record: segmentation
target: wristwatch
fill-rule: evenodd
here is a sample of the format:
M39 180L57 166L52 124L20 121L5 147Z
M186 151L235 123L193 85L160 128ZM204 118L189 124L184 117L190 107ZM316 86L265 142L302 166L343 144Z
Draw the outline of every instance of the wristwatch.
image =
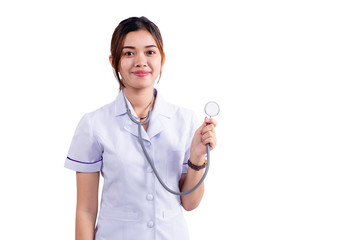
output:
M188 166L192 169L196 171L198 171L205 168L206 166L207 161L205 160L203 165L197 166L199 165L194 165L190 160L189 158L188 162Z

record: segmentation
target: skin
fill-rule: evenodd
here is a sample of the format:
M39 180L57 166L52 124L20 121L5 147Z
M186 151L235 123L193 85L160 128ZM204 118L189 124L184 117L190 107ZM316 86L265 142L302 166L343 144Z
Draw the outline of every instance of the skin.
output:
M149 32L142 30L128 33L125 39L119 71L125 84L124 92L136 113L140 117L146 116L149 109L151 100L153 95L153 86L161 71L161 56L155 41ZM99 172L91 173L83 173L77 172L76 176L77 180L77 197L76 220L76 240L94 240L94 231L98 208ZM216 140L215 129L217 122L213 119L205 118L204 122L196 131L193 138L190 151L190 161L196 165L201 165L204 163L206 151L206 144L210 143L210 150L216 146ZM182 174L179 184L181 192L187 191L194 187L199 181L203 175L203 170L198 171L188 168L188 174ZM195 209L200 203L204 193L204 183L202 183L199 188L192 193L181 197L183 208L188 211ZM144 125L146 131L149 125ZM112 57L110 55L109 59L111 64Z

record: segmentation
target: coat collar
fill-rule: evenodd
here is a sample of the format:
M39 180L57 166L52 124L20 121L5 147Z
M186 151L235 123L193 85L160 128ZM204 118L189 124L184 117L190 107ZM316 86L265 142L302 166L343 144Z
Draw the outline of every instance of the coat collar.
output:
M156 98L150 121L149 127L147 132L141 127L143 139L149 141L154 136L161 132L166 126L168 121L172 118L176 111L173 105L165 101L161 95L155 88L153 93L156 94ZM120 91L115 101L114 114L115 117L120 117L122 120L124 129L134 135L138 137L138 126L130 120L128 116L122 91ZM136 114L131 105L129 101L126 99L129 108L132 114L136 117Z
M175 112L173 106L164 100L161 94L159 94L158 90L154 88L154 93L156 96L156 98L152 115L159 115L163 116L167 118L171 118ZM120 91L115 101L115 105L114 114L116 116L120 116L126 114L127 114L125 103L123 96L123 92L121 91ZM132 114L136 115L129 101L126 99L129 108Z

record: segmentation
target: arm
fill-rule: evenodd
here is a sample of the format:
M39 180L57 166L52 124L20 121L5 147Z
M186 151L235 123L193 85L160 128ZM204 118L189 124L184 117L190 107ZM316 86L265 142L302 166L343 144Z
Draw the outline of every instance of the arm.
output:
M188 168L188 173L182 174L180 181L180 186L181 192L189 191L191 189L199 182L203 175L204 170L196 171L190 168ZM182 196L181 195L181 200L183 207L186 211L190 211L195 209L200 203L204 193L204 183L203 183L199 186L200 187L190 194Z
M77 184L77 198L76 215L75 238L77 240L93 240L94 238L96 217L97 217L98 203L99 173L100 172L94 172L88 173L76 172Z
M206 118L204 122L198 129L195 133L192 142L190 152L190 160L193 164L198 165L203 165L205 160L206 148L206 144L209 143L211 151L216 145L215 126L216 128L217 123L214 119L210 119ZM188 167L188 171L187 174L182 174L179 184L181 192L187 191L194 187L200 180L203 177L204 170L196 171ZM182 196L181 197L182 204L185 210L190 211L196 208L200 203L204 193L204 183L202 183L199 188L190 194Z

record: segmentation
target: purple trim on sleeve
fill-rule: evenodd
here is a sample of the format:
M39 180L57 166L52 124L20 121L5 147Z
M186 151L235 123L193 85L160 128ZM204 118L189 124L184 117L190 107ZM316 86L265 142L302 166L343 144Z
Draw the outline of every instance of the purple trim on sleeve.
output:
M68 157L67 158L67 159L78 163L87 164L94 164L103 160L101 157L101 159L94 162L84 162L72 159Z

